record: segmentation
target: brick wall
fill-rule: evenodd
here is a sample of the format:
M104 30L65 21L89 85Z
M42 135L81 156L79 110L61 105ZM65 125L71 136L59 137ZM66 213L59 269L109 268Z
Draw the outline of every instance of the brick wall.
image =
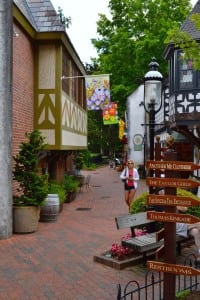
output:
M33 131L33 117L34 85L34 54L33 47L31 41L19 27L17 27L15 23L15 32L17 32L18 36L13 36L13 115L12 119L13 123L13 144L12 142L13 150L13 156L18 150L18 146L21 141L24 140L24 135L26 131Z

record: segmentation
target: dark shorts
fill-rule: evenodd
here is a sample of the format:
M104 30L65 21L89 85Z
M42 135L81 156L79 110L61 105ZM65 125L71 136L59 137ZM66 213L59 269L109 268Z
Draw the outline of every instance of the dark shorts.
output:
M128 191L136 188L133 186L128 186L125 182L124 187L124 189Z

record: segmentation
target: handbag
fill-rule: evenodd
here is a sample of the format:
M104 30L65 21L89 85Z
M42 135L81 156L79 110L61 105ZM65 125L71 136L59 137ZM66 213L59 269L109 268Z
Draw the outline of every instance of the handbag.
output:
M126 179L121 179L121 180L124 184L126 181ZM126 169L125 172L124 176L126 176Z

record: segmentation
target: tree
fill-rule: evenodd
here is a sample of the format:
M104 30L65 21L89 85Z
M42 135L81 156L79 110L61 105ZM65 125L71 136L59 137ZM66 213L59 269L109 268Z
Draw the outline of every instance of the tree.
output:
M97 24L97 32L99 37L91 40L98 53L98 58L93 60L93 65L87 66L88 72L97 74L104 73L112 74L110 78L111 82L111 100L118 103L118 114L120 118L124 119L124 112L126 108L126 100L128 95L143 82L143 78L148 69L148 65L153 57L155 56L160 65L159 69L164 76L167 76L167 63L163 58L163 53L166 46L165 42L168 30L176 26L179 27L188 14L191 8L190 1L186 0L181 1L177 0L118 0L110 0L109 5L111 17L109 18L101 13ZM120 143L118 137L118 125L113 125L111 129L109 126L102 126L102 120L97 116L97 112L90 112L88 120L88 132L89 148L96 152L101 152L96 149L109 149L109 153L120 147Z
M200 45L199 41L193 39L191 35L188 33L183 31L176 27L169 30L168 35L165 42L168 44L169 43L173 43L175 48L176 47L182 49L184 53L184 58L193 60L193 65L196 70L200 70L200 55L199 57L200 49ZM195 13L191 15L190 19L191 23L192 21L194 26L197 30L200 30L200 15Z
M107 18L105 15L101 14L97 24L98 39L92 39L92 42L96 49L99 55L98 62L102 73L108 73L112 74L111 79L111 100L119 103L119 114L121 118L124 114L125 106L125 101L128 95L143 81L143 77L147 70L152 57L155 56L160 65L160 69L163 74L167 76L167 62L164 62L162 56L165 46L164 42L166 38L169 29L180 25L189 13L191 6L189 0L145 0L109 0L109 6L111 14L111 19Z
M119 148L120 146L118 137L119 133L119 128L117 124L113 125L103 125L102 116L102 111L99 110L95 111L90 110L92 111L88 111L88 148L91 152L96 153L100 153L106 155L114 155L115 152L120 152Z
M48 192L47 179L47 175L43 174L40 174L39 170L38 155L40 152L46 148L45 139L42 135L38 130L33 130L32 132L28 132L25 134L27 141L20 143L19 148L19 152L13 158L15 163L13 173L14 180L18 181L18 186L16 190L17 193L14 197L14 206L40 206L43 202Z

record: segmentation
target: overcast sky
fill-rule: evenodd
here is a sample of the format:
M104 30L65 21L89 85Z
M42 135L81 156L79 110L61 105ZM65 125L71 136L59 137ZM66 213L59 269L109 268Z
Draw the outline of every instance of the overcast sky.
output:
M97 13L102 13L108 15L108 10L107 6L110 0L50 0L54 6L56 10L60 6L63 10L65 17L71 16L72 23L67 31L67 33L75 48L79 56L83 63L90 62L90 57L94 57L97 56L95 49L91 43L91 39L97 37L96 28L96 23L99 18Z
M68 35L78 54L83 63L89 63L91 57L97 56L96 51L91 43L91 38L97 38L96 23L99 18L98 14L101 13L105 14L109 17L109 13L108 6L109 0L51 0L51 1L57 11L59 5L63 10L63 14L64 12L65 17L71 17L72 23L67 31ZM192 5L196 4L197 0L191 0Z

